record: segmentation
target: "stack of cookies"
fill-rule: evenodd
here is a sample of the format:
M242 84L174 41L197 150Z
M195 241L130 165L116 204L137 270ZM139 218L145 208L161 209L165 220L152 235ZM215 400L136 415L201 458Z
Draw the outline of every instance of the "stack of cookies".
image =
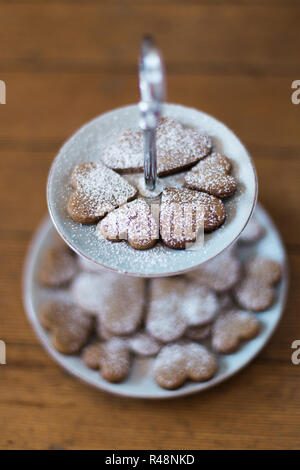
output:
M252 220L240 238L239 244L193 271L181 276L146 280L113 273L77 256L59 239L45 252L38 271L38 281L48 293L49 300L40 306L40 322L49 333L54 348L62 354L78 354L87 367L100 374L104 380L116 383L127 380L136 357L151 357L153 379L161 387L171 390L183 386L186 381L207 382L217 373L219 355L232 354L260 333L259 312L269 309L276 297L276 285L281 279L281 266L273 260L257 257L241 260L240 247L244 243L253 244L264 235L257 221ZM167 168L167 164L160 167L162 172Z
M162 195L153 207L146 199L150 194L145 189L141 175L144 167L143 136L141 132L129 129L123 132L112 144L105 148L97 162L88 161L75 166L71 175L71 192L67 206L68 215L76 222L82 224L97 224L96 234L112 243L126 240L135 250L150 250L158 241L172 249L185 249L187 244L195 242L200 231L209 232L216 230L224 223L226 216L226 207L224 201L234 195L238 186L236 178L231 174L232 164L227 157L214 151L211 139L207 134L191 128L187 128L173 118L162 118L158 124L156 132L157 162L157 171L163 187Z

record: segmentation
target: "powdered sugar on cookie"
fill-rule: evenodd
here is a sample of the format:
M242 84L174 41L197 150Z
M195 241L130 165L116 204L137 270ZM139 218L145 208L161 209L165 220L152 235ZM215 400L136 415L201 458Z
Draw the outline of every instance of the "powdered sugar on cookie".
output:
M208 193L221 198L226 198L230 196L235 192L237 185L235 178L229 174L231 169L231 164L228 158L218 153L214 153L208 156L197 164L192 170L186 173L185 180L185 186L189 188L194 189Z
M154 365L154 377L159 386L164 388L173 390L183 385L186 380L190 380L200 382L208 380L213 377L217 369L217 362L215 356L204 347L195 343L190 343L183 345L177 344L165 346L158 355Z
M100 163L88 162L76 166L72 174L72 185L75 190L71 195L68 204L68 212L72 219L83 224L90 224L96 222L105 215L117 207L134 198L136 194L136 189L132 186L122 177L107 167Z
M184 169L195 163L208 154L211 149L211 140L206 134L190 128L184 128L177 120L170 118L162 118L159 123L156 130L157 163L158 173L159 176L165 176ZM102 160L108 167L120 172L125 173L142 170L144 165L143 142L143 137L142 133L138 131L126 130L120 136L117 143L108 147L103 151Z
M205 325L213 320L218 312L219 304L216 295L206 287L193 285L188 283L182 278L165 278L152 280L150 286L150 297L148 314L146 320L146 328L148 332L158 340L164 342L170 342L176 340L181 337L189 326L196 326Z
M114 242L118 242L122 240L127 240L134 249L143 250L151 248L157 241L159 237L159 230L158 226L159 222L159 206L158 204L150 206L142 199L138 199L123 206L107 215L98 225L97 230L97 234L100 233L108 240Z

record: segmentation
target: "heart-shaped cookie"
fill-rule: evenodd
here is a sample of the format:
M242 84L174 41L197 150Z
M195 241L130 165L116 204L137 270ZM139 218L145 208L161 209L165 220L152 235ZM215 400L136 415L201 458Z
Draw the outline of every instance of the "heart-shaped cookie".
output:
M143 250L153 247L159 238L159 204L151 204L151 208L145 200L141 199L136 200L126 204L107 215L98 225L96 233L110 241L115 242L126 240L134 249Z
M128 375L130 368L130 353L125 341L118 338L113 338L104 343L96 343L87 347L83 353L82 359L88 367L94 370L100 370L103 379L113 383L118 383L124 380Z
M180 123L172 118L162 118L159 122L156 131L157 165L158 176L166 176L173 173L181 171L196 163L210 152L211 148L211 140L206 134L190 128L186 128ZM126 173L142 171L144 167L143 136L140 131L126 130L120 136L117 142L103 150L102 159L103 163L109 167L121 173Z
M231 164L228 158L218 153L213 153L201 161L185 175L185 186L191 189L194 189L205 192L223 199L233 195L236 190L237 186L235 178L229 174L231 170Z
M163 192L161 201L160 216L160 235L164 244L174 249L185 249L187 243L192 243L199 239L203 233L214 230L220 226L224 221L226 216L226 211L223 202L214 196L197 191L183 188L166 188Z
M275 298L275 291L273 286L278 282L281 276L281 268L278 262L266 258L256 257L247 262L245 269L245 276L235 289L235 297L239 305L244 308L257 312L265 310L271 306Z
M201 285L205 285L210 288L218 292L223 292L232 288L239 280L241 276L241 263L235 254L235 250L230 248L211 260L201 265L201 267L188 273L187 274L188 278Z
M141 322L144 304L144 295L145 283L144 279L115 274L109 271L101 273L90 273L84 272L78 275L72 285L71 291L75 302L91 314L100 318L101 327L112 335L126 335L135 331Z
M176 278L153 279L150 283L149 294L149 303L148 312L146 320L146 330L156 339L164 343L174 341L180 338L184 333L188 327L205 325L211 322L215 317L219 308L218 300L215 294L206 287L188 283L182 278Z
M101 163L87 162L76 166L73 171L72 176L72 185L75 191L71 195L69 199L67 209L69 214L74 221L84 224L92 224L97 222L109 212L130 200L134 198L137 192L136 189L117 173L106 167Z
M45 254L42 260L38 275L38 279L41 284L47 287L59 287L71 281L78 269L77 259L74 253L64 244L60 243L55 246L51 247Z
M52 342L55 349L62 354L73 354L79 352L87 342L93 328L93 319L83 310L78 306L70 302L69 302L59 300L49 301L42 305L40 312L40 319L42 326L52 333Z
M195 343L190 343L186 344L176 344L165 346L160 352L155 360L154 369L154 377L158 385L166 389L173 390L178 388L184 384L188 380L199 382L207 381L215 375L217 368L217 362L215 356L206 349L205 347Z
M233 310L219 316L213 326L212 337L212 346L217 352L226 354L236 351L243 340L248 340L253 338L259 333L259 323L255 315L249 312L240 310Z

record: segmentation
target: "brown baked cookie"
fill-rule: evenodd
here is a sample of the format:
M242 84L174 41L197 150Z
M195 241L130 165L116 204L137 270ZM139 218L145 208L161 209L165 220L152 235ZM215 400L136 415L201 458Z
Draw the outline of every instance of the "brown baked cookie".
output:
M231 353L236 351L242 341L249 340L257 336L259 329L259 323L254 314L246 311L238 310L233 310L221 315L217 319L213 326L212 335L212 346L217 352L225 354Z
M116 274L108 271L101 273L80 273L72 284L72 293L74 302L92 314L99 316L101 325L105 330L113 335L121 336L130 334L137 330L142 319L144 304L145 280L141 278L137 278L124 275Z
M174 249L184 249L187 243L194 243L203 231L209 232L216 229L224 222L226 215L225 207L221 200L211 195L188 189L172 188L166 188L163 192L161 201L160 218L160 235L164 244Z
M120 173L131 173L143 171L144 165L143 140L142 132L129 129L125 129L119 136L116 142L108 146L103 150L102 157L102 162L108 167Z
M159 122L156 131L157 164L158 176L166 176L173 173L181 171L196 163L210 152L211 148L211 140L206 134L194 129L183 127L181 123L172 118L162 118ZM126 173L142 171L144 165L143 142L143 136L140 131L127 130L122 133L117 142L109 146L103 151L102 158L103 163L109 167L121 173Z
M281 274L281 268L278 262L265 258L256 257L247 262L245 269L245 277L236 287L234 292L236 300L241 307L257 312L263 311L270 307L274 301L275 297L275 290L273 286L280 280Z
M47 250L41 262L38 274L38 281L43 285L47 287L58 287L70 282L78 270L77 259L76 255L63 243L60 243Z
M229 174L231 170L231 164L228 158L218 153L213 153L201 161L186 174L185 179L185 186L191 189L194 189L205 192L223 199L233 195L237 187L237 183L234 177Z
M72 303L59 300L49 301L42 305L40 312L40 320L43 327L51 332L52 336L52 344L57 351L63 354L73 354L79 352L87 342L93 329L93 319L89 316L78 306Z
M164 278L151 280L149 291L149 303L148 312L145 323L147 331L155 338L159 341L164 343L174 341L182 337L189 326L201 326L210 323L215 317L218 311L219 304L216 295L206 287L202 286L197 286L188 283L182 278Z
M84 224L93 224L97 222L109 212L121 205L134 198L137 192L135 188L129 184L126 180L116 173L100 163L88 162L76 166L73 171L72 176L72 184L74 191L70 196L67 209L69 214L74 221Z
M145 250L154 246L159 237L159 214L159 205L155 204L149 205L144 199L138 199L128 203L108 214L97 226L97 233L99 233L111 242L118 242L126 239L132 247L137 250Z
M95 329L97 337L102 341L106 341L110 339L115 336L114 334L107 330L105 326L103 325L101 320L100 315L99 315L95 317L96 320L96 324Z
M82 356L83 360L88 367L94 370L99 370L103 379L113 383L118 383L126 379L129 373L130 367L130 353L125 341L118 338L114 338L104 343L96 343L89 346L85 349Z
M274 285L280 280L281 276L281 267L279 263L275 261L270 259L257 256L249 260L245 267L246 276L252 277L258 280L263 283Z
M187 273L187 277L200 285L204 285L217 292L223 292L232 288L241 279L241 263L237 257L234 249L230 248L225 251L211 260L201 265L201 267Z
M195 343L191 343L187 344L178 344L168 345L163 348L158 355L155 361L154 368L154 378L158 385L166 389L173 390L178 388L184 384L188 380L199 382L207 381L215 375L217 368L217 362L215 356L204 347Z

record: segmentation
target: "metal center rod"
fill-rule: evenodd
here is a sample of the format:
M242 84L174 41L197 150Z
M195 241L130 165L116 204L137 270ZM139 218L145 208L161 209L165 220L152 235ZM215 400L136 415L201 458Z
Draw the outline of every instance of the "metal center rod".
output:
M151 191L155 190L157 182L157 163L156 140L156 128L158 121L161 116L161 111L162 105L165 95L165 78L163 62L160 53L151 37L147 36L142 43L139 71L139 83L141 98L139 105L140 111L140 126L143 132L144 138L144 175L146 188Z

